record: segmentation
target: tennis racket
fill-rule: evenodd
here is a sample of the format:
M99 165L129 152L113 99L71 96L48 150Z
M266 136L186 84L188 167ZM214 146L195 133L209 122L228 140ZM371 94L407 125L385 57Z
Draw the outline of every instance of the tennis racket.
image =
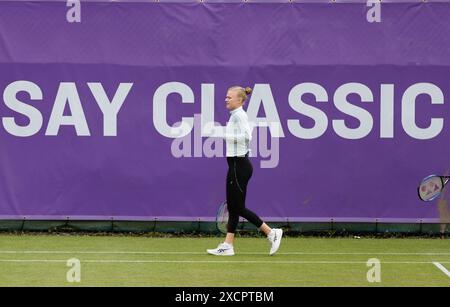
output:
M448 182L450 180L450 176L446 176L430 175L422 180L418 188L418 194L420 199L424 201L431 201L437 198L442 192L445 186Z
M227 232L227 227L229 215L226 201L224 201L219 207L216 217L216 224L217 228L221 233L226 234Z

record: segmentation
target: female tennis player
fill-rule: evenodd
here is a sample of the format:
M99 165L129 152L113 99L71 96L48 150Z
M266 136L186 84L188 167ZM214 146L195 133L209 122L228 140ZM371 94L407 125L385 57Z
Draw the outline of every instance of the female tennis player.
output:
M282 236L282 229L273 229L261 220L259 216L245 207L245 202L247 185L252 175L253 170L252 165L249 159L249 146L252 136L247 114L242 107L247 99L247 95L251 94L252 88L246 87L234 86L228 89L225 101L227 109L230 111L231 115L226 127L225 139L226 143L226 152L228 167L226 190L226 194L229 216L225 241L219 245L216 249L207 249L208 254L223 256L230 256L234 255L234 250L233 245L236 229L239 221L239 217L242 216L257 227L261 231L265 233L271 245L269 254L273 256L279 248Z

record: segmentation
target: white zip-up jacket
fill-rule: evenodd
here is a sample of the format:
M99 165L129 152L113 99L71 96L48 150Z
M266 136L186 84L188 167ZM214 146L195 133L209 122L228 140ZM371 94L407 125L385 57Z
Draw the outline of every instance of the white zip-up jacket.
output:
M230 112L231 115L226 127L226 132L225 136L226 144L226 156L229 157L243 156L250 152L250 144L252 137L251 130L247 115L242 106Z

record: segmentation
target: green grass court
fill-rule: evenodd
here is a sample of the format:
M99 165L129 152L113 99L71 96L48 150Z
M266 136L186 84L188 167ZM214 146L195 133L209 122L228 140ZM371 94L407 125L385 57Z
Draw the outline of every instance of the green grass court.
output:
M150 237L98 236L0 235L0 286L262 286L266 287L295 286L450 286L450 277L432 262L438 262L450 272L450 241L438 239L399 239L309 238L288 237L284 238L278 254L272 257L268 256L268 244L265 238L237 238L235 245L236 256L228 257L217 257L206 254L205 249L215 247L222 239L217 237L149 238ZM378 258L381 263L381 283L368 283L366 276L371 268L366 265L369 258ZM69 283L66 278L67 273L71 268L67 266L67 259L78 258L81 264L81 283Z

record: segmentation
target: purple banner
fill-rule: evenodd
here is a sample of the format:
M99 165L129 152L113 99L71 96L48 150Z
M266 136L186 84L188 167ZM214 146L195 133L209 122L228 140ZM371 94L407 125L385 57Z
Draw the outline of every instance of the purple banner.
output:
M379 4L356 1L333 3L318 1L250 3L226 1L160 3L140 1L0 1L0 118L0 219L56 219L189 220L213 220L219 205L225 198L226 159L224 141L207 133L213 121L218 128L226 125L229 115L224 102L227 89L232 85L251 86L254 92L244 106L253 124L252 159L254 172L247 191L247 206L267 220L316 221L360 221L439 222L437 202L425 203L418 200L417 187L421 179L430 174L450 173L448 123L450 114L446 105L450 91L450 26L448 22L450 3L401 1Z

